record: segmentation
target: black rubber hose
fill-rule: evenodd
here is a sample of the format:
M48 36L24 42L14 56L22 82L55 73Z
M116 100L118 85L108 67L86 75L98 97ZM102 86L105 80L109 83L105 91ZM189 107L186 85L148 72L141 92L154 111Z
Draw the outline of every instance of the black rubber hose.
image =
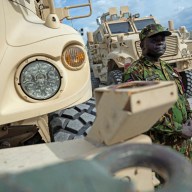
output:
M146 144L127 144L120 146L114 147L103 152L94 157L94 160L100 164L108 169L111 173L115 173L119 170L130 167L145 167L150 168L160 175L165 181L165 184L157 191L162 192L192 192L192 166L190 162L183 156L170 148L158 145L152 144L154 145Z

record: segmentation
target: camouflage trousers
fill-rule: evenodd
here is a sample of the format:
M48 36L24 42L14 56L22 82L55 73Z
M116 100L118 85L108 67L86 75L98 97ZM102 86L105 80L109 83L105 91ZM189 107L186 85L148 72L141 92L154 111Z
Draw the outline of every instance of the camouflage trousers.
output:
M186 139L178 135L174 134L168 135L153 131L149 131L147 134L151 137L153 143L160 144L172 147L175 150L182 154L190 160L192 161L192 140L190 139Z

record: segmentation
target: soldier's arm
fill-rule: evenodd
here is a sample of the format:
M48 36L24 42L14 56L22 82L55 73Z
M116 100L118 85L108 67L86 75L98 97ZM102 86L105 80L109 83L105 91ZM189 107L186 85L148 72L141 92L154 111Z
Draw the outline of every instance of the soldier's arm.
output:
M151 129L151 130L159 132L161 132L161 133L166 135L179 134L181 133L182 126L183 125L173 120L173 115L168 113L165 113L153 126Z
M182 77L180 75L176 70L172 69L174 73L176 73L178 76L180 84L177 86L180 86L183 91L183 95L182 93L183 97L183 100L185 101L183 101L185 104L186 109L187 113L187 115L188 119L192 119L192 111L190 107L189 101L187 99L185 92L184 86L182 81Z
M129 66L131 67L127 67L129 68L124 72L123 77L123 82L138 81L143 81L144 79L143 80L143 76L140 72L139 74L139 71L137 67Z
M123 77L123 82L130 82L135 80L132 76L132 75L129 71L125 71L127 72L124 72Z

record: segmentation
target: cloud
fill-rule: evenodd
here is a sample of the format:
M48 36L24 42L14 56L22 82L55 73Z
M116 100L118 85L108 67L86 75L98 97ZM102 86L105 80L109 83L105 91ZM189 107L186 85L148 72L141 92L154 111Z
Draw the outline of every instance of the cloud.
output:
M67 1L68 0L56 0L55 2L55 6L58 7L63 7L64 5Z
M106 1L104 0L99 0L95 2L96 7L97 6L101 6L106 5ZM109 3L110 3L110 2L109 1Z
M182 6L178 6L177 9L178 12L180 12L186 8Z
M183 9L182 11L175 15L174 14L174 19L175 27L178 28L181 26L186 26L188 30L192 30L192 21L191 23L192 19L192 5L191 7Z
M168 26L168 20L174 20L175 24L175 27L178 27L184 25L191 28L189 29L192 30L191 24L190 24L192 20L192 7L192 1L190 0L155 0L99 0L92 0L92 2L93 12L91 16L86 18L81 19L73 20L73 24L76 29L85 28L86 30L95 31L97 27L96 20L97 17L102 15L104 12L108 12L109 7L115 7L119 10L120 6L129 6L129 9L132 14L139 13L141 17L150 15L151 14L163 25L166 27ZM62 5L62 6L79 4L82 3L86 3L89 1L87 0L78 0L80 1L70 0L63 1L61 0L55 0L56 3L57 1L57 5ZM83 9L80 10L75 13L81 15L87 12ZM64 23L70 24L71 23L65 20Z

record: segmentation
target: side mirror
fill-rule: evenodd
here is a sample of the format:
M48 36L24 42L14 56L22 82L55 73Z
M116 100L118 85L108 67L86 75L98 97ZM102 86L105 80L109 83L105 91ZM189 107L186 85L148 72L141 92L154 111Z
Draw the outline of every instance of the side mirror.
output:
M98 17L96 20L97 24L100 25L101 25L101 17Z

